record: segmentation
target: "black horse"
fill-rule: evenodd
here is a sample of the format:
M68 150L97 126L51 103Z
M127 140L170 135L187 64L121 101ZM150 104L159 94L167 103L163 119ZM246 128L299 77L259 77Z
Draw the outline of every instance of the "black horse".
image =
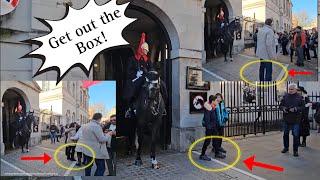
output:
M143 85L139 94L137 98L136 107L136 129L138 140L138 145L135 163L135 165L142 166L141 153L143 143L144 133L147 131L151 132L151 155L150 153L151 158L152 168L157 169L159 168L155 155L156 147L156 140L158 132L163 122L163 116L166 112L165 107L165 102L163 96L161 92L163 85L161 82L158 72L154 71L150 71L146 74Z
M28 153L29 151L29 142L31 134L31 128L32 124L33 124L37 123L35 122L34 111L33 112L29 111L27 114L27 116L23 117L24 119L23 123L21 127L21 129L17 130L15 140L16 138L15 142L18 142L22 150L22 153L25 153L24 148L25 146Z
M235 18L235 20L234 20L229 23L225 22L223 27L218 26L219 23L217 23L217 25L212 34L213 37L211 38L213 42L213 52L215 57L217 53L217 51L221 51L224 55L225 61L227 61L227 55L229 51L230 60L233 61L232 53L234 41L235 32L241 32L242 30L242 28L240 18Z

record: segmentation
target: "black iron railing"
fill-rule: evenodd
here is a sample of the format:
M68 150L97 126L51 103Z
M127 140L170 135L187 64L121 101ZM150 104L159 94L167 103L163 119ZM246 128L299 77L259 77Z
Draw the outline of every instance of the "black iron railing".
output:
M251 87L247 84L239 81L240 82L221 82L221 92L224 96L225 104L229 112L229 120L226 124L225 131L225 136L237 136L241 135L245 136L251 134L265 133L270 131L274 131L281 130L282 118L282 113L279 109L279 103L277 96L277 86L264 87L264 88ZM246 95L251 94L248 96Z

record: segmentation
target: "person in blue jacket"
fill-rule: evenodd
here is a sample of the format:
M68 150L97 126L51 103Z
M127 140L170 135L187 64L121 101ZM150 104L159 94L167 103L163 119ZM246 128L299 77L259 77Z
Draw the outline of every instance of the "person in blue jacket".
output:
M224 127L229 118L228 115L227 109L226 109L223 97L221 93L217 93L215 96L217 97L217 102L218 102L215 108L216 113L217 117L216 119L217 123L217 128L218 136L224 136ZM226 151L222 146L222 140L221 138L217 140L218 145L218 149L214 148L214 144L212 150L213 152L217 151L222 153L226 153Z
M209 97L209 101L204 103L204 115L202 124L205 128L206 129L205 134L205 136L216 136L218 135L217 126L217 115L215 110L213 107L218 104L217 97L212 95ZM210 158L205 154L208 146L210 145L211 140L212 140L213 143L215 148L219 148L218 147L217 139L207 139L204 142L202 149L201 154L199 158L201 160L211 161L211 158ZM225 155L221 153L219 152L221 151L216 151L215 153L215 157L218 158L225 158Z

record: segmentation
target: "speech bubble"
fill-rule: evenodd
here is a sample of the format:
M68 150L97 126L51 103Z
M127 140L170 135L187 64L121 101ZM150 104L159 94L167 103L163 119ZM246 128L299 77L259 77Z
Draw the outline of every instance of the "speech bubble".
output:
M105 49L117 46L130 44L122 37L122 32L125 27L137 19L129 18L124 15L126 9L129 3L117 5L116 0L112 0L105 4L100 6L96 4L94 0L89 0L87 4L81 9L77 10L67 5L65 16L60 20L47 20L39 18L36 18L50 29L50 33L46 35L39 37L23 41L22 42L40 45L40 47L24 56L21 58L38 58L43 61L41 66L33 77L51 70L57 71L57 84L61 81L66 74L74 67L80 67L89 78L90 71L94 57L100 52Z

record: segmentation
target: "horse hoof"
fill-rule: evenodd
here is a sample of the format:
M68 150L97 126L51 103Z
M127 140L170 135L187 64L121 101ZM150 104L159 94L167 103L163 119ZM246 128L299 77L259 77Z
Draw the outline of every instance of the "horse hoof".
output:
M143 164L142 161L143 160L135 160L135 165L137 166L141 166Z
M152 164L152 169L160 169L160 166L157 164Z

